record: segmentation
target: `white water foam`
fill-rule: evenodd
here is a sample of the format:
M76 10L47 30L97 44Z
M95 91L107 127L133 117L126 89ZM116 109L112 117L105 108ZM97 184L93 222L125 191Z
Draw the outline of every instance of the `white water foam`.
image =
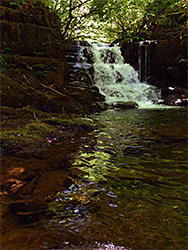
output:
M138 73L131 65L124 63L124 59L121 54L120 47L116 45L112 47L108 44L96 43L91 43L90 51L91 51L93 55L94 65L94 80L95 84L99 89L102 94L106 97L106 102L109 103L117 101L133 101L137 103L140 108L162 108L163 105L155 105L161 98L161 91L156 87L139 81Z

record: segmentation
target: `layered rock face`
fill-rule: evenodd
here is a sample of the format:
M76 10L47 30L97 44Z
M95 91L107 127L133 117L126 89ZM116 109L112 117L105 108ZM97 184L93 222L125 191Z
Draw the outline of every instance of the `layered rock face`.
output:
M93 61L89 53L87 48L91 45L84 41L76 41L67 52L66 57L68 65L68 71L67 78L69 85L69 93L74 99L79 100L80 103L85 106L88 106L91 112L100 111L106 109L104 102L105 98L101 93L100 95L99 89L95 86L94 81L94 74ZM86 60L87 62L83 61Z
M91 107L94 102L98 101L100 94L95 92L90 88L83 87L81 92L77 85L69 85L68 68L66 57L67 52L70 48L70 44L62 37L60 29L60 19L54 14L44 5L39 1L33 1L27 0L23 5L18 1L1 1L0 7L1 11L1 53L2 51L1 59L3 64L2 93L1 99L2 105L15 108L19 108L30 105L40 110L47 112L55 112L59 113L63 112L72 113L88 113L93 111ZM92 95L92 99L87 97ZM74 86L74 91L71 90Z

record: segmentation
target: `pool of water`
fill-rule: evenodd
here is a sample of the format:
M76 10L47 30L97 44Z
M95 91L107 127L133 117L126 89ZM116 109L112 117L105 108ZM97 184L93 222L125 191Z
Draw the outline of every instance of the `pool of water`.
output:
M182 249L187 249L187 122L187 112L185 108L175 109L127 110L123 111L117 110L109 110L90 116L100 125L97 129L81 138L81 146L78 152L69 155L71 165L69 173L72 183L67 190L60 190L49 204L48 208L50 216L44 222L45 228L50 228L56 234L67 234L66 240L59 245L63 249ZM48 244L44 248L48 249Z

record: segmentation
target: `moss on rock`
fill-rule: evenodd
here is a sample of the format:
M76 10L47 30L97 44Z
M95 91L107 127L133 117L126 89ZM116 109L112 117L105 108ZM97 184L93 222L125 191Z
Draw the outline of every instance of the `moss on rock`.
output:
M1 139L2 139L1 146L1 151L2 155L11 153L15 153L18 151L26 152L29 151L35 151L41 149L46 146L52 143L65 138L72 135L70 133L77 131L92 130L95 125L92 120L75 115L68 115L64 113L60 114L54 113L48 113L40 111L30 106L21 108L13 108L4 106L1 110L1 120L2 128Z
M60 21L59 17L38 0L27 0L23 2L17 1L7 1L1 0L0 7L2 15L1 22L2 32L1 36L2 42L2 53L1 57L4 63L3 73L1 71L1 78L2 82L1 91L2 119L2 150L3 154L10 153L14 153L25 148L40 148L54 141L54 138L60 139L73 131L90 129L90 125L85 124L86 120L75 119L76 114L82 115L93 111L97 111L97 104L94 108L92 104L99 99L94 90L87 88L73 88L69 85L67 76L68 66L66 59L66 51L70 44L62 38L61 31ZM60 131L66 131L66 133L60 133Z
M56 35L51 27L47 27L41 26L31 23L22 23L12 22L5 20L0 21L1 27L2 47L2 51L5 52L8 50L12 52L10 53L31 56L52 56L58 58L65 58L65 52L61 48L61 46L57 46L56 39L57 41Z

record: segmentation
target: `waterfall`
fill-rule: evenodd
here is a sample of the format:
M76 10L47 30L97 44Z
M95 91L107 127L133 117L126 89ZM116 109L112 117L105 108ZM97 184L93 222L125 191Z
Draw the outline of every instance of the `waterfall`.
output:
M141 108L150 107L153 103L157 103L161 96L160 90L155 87L150 85L145 82L140 82L138 75L138 73L131 65L124 63L124 60L121 54L120 47L117 45L111 46L107 44L95 43L91 43L91 45L89 48L90 53L92 53L92 57L94 62L94 80L95 84L99 89L102 94L106 97L106 102L109 103L117 101L133 101L137 103Z
M147 40L139 42L138 60L138 64L139 80L142 81L147 81L147 79L152 75L152 71L151 64L153 67L154 61L154 55L155 47L157 43L157 41L155 40Z
M145 78L149 71L148 68L144 67L144 71L136 71L131 65L124 63L124 59L121 53L120 47L117 45L112 45L104 43L98 43L94 42L90 43L86 42L76 44L76 54L67 55L70 63L69 83L74 85L74 87L76 83L79 87L86 86L90 87L94 85L97 86L101 94L105 96L106 103L110 103L120 101L126 102L131 101L136 102L140 108L144 108L163 107L160 105L156 105L161 98L161 94L160 90L156 87L148 84L140 80L139 76L144 72ZM143 57L145 63L150 64L150 59L148 56L148 50L145 50L144 54L138 58L140 65L143 64ZM75 60L76 57L76 62L72 63L73 58ZM85 77L82 77L84 73Z
M146 81L147 79L150 75L150 57L149 48L149 44L148 44L143 41L142 40L139 44L138 61L139 70L138 68L139 74L139 80L142 81Z

